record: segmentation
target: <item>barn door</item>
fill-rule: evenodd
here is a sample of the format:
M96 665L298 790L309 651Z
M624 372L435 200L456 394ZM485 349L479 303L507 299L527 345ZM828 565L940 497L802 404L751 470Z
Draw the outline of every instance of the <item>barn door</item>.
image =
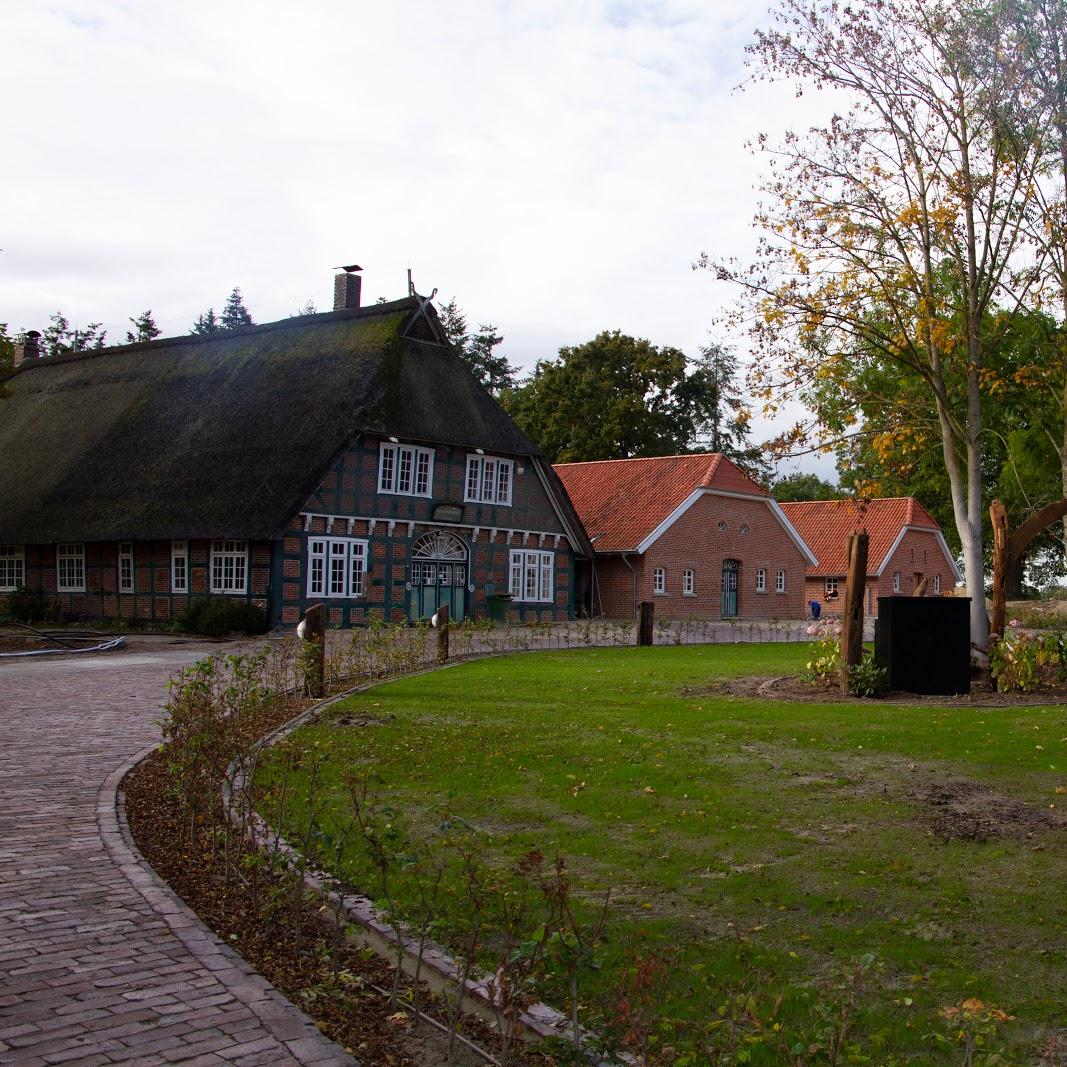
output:
M737 560L728 559L723 561L722 578L722 593L721 616L726 617L732 617L738 615L738 586L739 564Z

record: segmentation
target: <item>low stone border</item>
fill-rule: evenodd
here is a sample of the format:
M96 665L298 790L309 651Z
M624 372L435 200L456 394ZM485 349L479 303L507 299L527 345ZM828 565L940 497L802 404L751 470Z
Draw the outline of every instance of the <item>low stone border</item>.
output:
M397 934L368 897L355 894L340 897L343 923L357 927L360 932L347 934L348 941L370 948L395 966L397 958ZM568 1042L574 1040L571 1020L561 1011L538 1001L521 1013L519 1019L530 1040L558 1039ZM419 978L435 991L458 989L462 976L462 967L440 946L429 940L424 943ZM359 686L316 703L262 738L255 747L256 752L276 743L338 702L395 679L389 678ZM465 982L465 1008L492 1025L498 1024L500 1017L491 992L492 976L481 976ZM300 853L285 841L254 811L247 816L255 823L257 840L276 841L277 850L293 868L299 866ZM303 881L307 888L324 896L334 904L339 900L333 886L337 883L325 872L307 865ZM418 939L402 936L403 956L401 966L405 973L414 978L418 957ZM243 793L247 776L243 773L233 779L233 789ZM415 674L447 669L457 664L447 663ZM231 811L232 792L227 789L226 810ZM609 1067L609 1061L598 1058L592 1061L603 1067ZM626 1063L637 1062L624 1053L621 1060ZM583 1042L594 1036L581 1029Z
M158 748L152 744L135 755L105 779L97 794L96 817L100 835L112 860L134 888L163 920L188 952L260 1020L263 1027L297 1063L315 1067L359 1067L359 1062L319 1031L313 1022L234 950L221 941L155 872L136 847L129 829L121 783L138 764Z

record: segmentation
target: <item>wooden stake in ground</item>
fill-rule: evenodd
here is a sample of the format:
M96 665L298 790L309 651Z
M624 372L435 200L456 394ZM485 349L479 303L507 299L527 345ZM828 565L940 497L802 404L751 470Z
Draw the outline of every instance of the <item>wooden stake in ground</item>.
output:
M304 656L304 674L308 695L313 698L321 698L324 694L325 611L323 604L316 604L308 608L298 629L298 633L302 642L301 649Z
M868 553L868 532L862 528L849 534L846 547L847 569L842 620L843 630L841 640L842 659L841 678L842 691L847 694L849 690L849 668L862 663L865 583Z
M992 605L990 631L1003 637L1006 613L1006 582L1009 565L1008 544L1008 528L1005 505L998 499L994 499L989 510L993 530L994 560L992 586Z
M654 642L654 604L648 601L644 601L639 604L639 616L637 640L638 646L652 646Z
M446 663L449 658L449 608L446 604L438 608L433 618L433 624L437 632L437 647L436 654L437 662L441 664Z

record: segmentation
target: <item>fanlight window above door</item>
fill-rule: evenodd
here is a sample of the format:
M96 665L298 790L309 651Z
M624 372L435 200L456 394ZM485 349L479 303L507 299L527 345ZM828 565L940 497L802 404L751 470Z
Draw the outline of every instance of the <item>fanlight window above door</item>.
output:
M464 562L467 558L467 550L465 544L455 535L442 531L435 531L422 536L414 543L412 555L414 559L459 560Z

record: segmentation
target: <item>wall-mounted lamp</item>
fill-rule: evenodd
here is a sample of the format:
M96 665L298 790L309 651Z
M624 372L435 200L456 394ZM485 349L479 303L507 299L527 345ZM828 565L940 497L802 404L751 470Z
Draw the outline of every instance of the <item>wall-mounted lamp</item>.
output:
M388 440L393 443L398 443L398 438L394 436L390 436L389 435Z
M475 450L476 454L480 455L484 455L485 454L483 449L481 448L476 448Z

